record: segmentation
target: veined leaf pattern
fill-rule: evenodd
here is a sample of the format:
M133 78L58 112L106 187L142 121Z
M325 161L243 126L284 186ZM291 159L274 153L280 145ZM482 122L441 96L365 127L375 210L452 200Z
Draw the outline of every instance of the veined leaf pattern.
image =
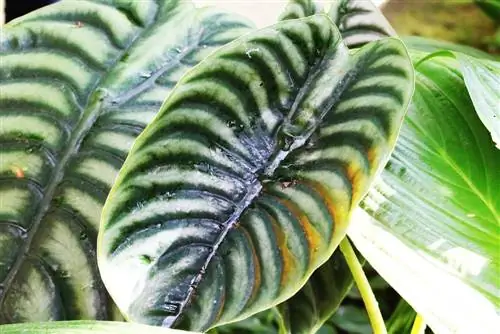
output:
M390 36L398 36L390 24L375 5L370 0L338 0L333 3L329 13L330 16L341 32L345 43L350 48L354 48L359 47L369 42Z
M0 254L0 323L81 319L105 319L113 316L113 309L99 276L96 264L96 241L101 211L104 201L133 141L155 114L163 101L182 74L217 48L249 30L247 22L236 17L206 9L197 10L187 1L63 1L20 18L2 27L0 53Z
M357 48L362 46L367 43L391 36L398 36L390 24L375 5L370 0L336 0L331 2L329 12L329 16L338 28L341 33L344 43L350 48ZM313 15L324 11L320 8L319 3L312 0L290 0L280 17L280 21L301 18Z
M120 173L104 208L99 240L99 265L104 282L118 305L130 320L151 324L201 330L238 320L282 302L294 294L307 280L313 271L328 259L344 236L351 209L357 205L377 171L385 164L394 143L413 89L412 66L403 44L395 39L387 39L368 45L351 55L341 41L340 34L327 16L319 15L297 20L289 20L245 36L215 52L182 78L155 119L138 138Z
M327 262L317 269L306 284L293 297L278 305L277 309L282 319L282 330L292 334L316 332L336 311L352 284L353 279L342 253L338 249ZM366 25L363 29L353 24L360 17L365 18L370 16L370 19L364 22L388 25L383 16L379 13L377 8L366 1L360 5L358 1L336 1L332 6L330 13L339 27L343 37L347 39L343 42L352 44L347 46L359 47L369 42L381 39L385 34L369 33L369 29ZM295 17L307 17L317 11L312 0L291 0L280 18L287 19ZM391 32L392 29L385 29Z

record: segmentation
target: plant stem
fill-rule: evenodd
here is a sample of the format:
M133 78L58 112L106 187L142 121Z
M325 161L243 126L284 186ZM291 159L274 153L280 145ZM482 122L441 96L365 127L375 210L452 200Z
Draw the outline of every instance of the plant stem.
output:
M411 334L421 334L425 333L426 325L426 324L424 320L421 315L417 313L411 332Z
M377 301L361 265L347 237L345 237L340 244L340 249L343 254L364 302L368 315L374 334L386 334L387 330Z

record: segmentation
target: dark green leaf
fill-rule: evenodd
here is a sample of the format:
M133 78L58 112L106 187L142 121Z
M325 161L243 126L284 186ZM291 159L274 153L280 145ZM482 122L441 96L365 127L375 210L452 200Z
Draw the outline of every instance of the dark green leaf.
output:
M500 0L475 0L476 4L488 15L495 21L500 23Z
M388 334L393 334L410 333L414 323L417 314L409 304L402 298L396 308L396 309L386 323Z
M355 334L369 334L373 333L369 320L368 316L364 309L352 306L341 306L336 313L332 316L331 322L341 329L348 333Z
M412 66L403 44L397 39L387 39L368 45L351 56L342 43L338 32L327 16L319 15L304 19L284 21L277 25L248 35L214 53L183 78L167 100L156 118L140 136L119 175L105 206L100 234L99 264L102 276L114 299L131 320L152 324L202 330L218 325L242 319L279 303L292 296L307 280L313 271L329 258L345 234L350 212L364 195L371 181L390 154L413 89Z
M73 319L106 319L114 313L96 268L96 240L102 206L115 177L133 141L155 114L161 103L183 73L218 47L249 30L246 21L215 11L197 10L187 1L63 1L20 18L2 28L0 51L0 257L0 323Z
M344 257L340 250L336 250L330 259L317 270L314 273L300 291L291 298L278 306L278 308L284 320L286 333L314 333L333 315L348 292L353 285L353 279Z
M279 20L280 21L292 19L304 18L315 14L320 12L317 7L313 0L290 0L285 8L284 12L280 15Z
M368 0L336 0L331 3L329 15L340 31L345 44L350 48L356 48L362 46L366 43L390 36L397 36L389 23L375 5ZM284 11L280 17L280 20L303 18L321 12L314 0L290 0Z

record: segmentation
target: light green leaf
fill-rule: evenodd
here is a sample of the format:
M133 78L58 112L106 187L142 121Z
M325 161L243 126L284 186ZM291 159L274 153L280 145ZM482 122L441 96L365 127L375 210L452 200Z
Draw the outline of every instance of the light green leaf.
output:
M500 62L474 58L461 53L453 53L460 64L460 69L463 75L465 83L477 113L483 124L490 132L493 140L500 150Z
M122 311L133 321L200 330L242 319L284 301L298 291L314 270L327 260L344 236L351 209L359 202L379 168L384 165L391 151L413 89L412 66L404 46L398 39L388 39L368 45L351 56L341 41L340 35L328 17L319 15L299 20L290 20L245 36L214 53L184 77L164 104L159 114L137 140L118 177L104 209L99 242L99 266L105 284Z
M356 246L375 269L401 294L435 331L472 333L477 330L477 324L481 324L481 333L494 333L498 328L500 260L498 249L500 238L500 198L498 189L500 184L500 151L496 149L474 108L460 71L461 65L452 58L435 56L419 62L417 67L416 90L395 150L381 177L362 202L363 211L357 211L353 218L353 226L349 233Z
M102 205L133 141L155 114L161 103L183 73L217 48L249 30L247 23L239 18L207 9L197 10L187 1L61 1L2 26L0 52L0 255L0 323L82 319L107 319L114 312L99 276L96 264L96 240Z
M454 57L458 62L460 71L463 76L468 92L473 102L476 111L484 126L490 131L492 139L500 150L500 90L497 88L500 87L500 62L486 59L475 58L463 53L444 50L436 52L419 59L417 65L423 60L435 57Z
M332 6L329 13L330 16L341 32L345 44L350 48L354 48L359 47L369 42L390 36L398 36L390 24L375 5L370 0L338 0L333 2Z
M421 37L413 36L406 36L401 38L403 41L410 50L417 50L422 51L426 53L432 53L438 51L443 51L447 50L460 52L477 58L482 58L494 60L496 59L494 56L475 48L469 46L457 44L445 41L438 40Z
M278 309L283 319L285 327L286 333L315 333L335 312L353 285L353 279L346 261L340 250L336 250L330 259L317 270L313 274L302 288L291 298L278 306Z
M118 322L94 321L56 321L58 322L12 324L0 326L0 333L5 334L139 334L187 334L196 332L191 332L169 329L137 324Z

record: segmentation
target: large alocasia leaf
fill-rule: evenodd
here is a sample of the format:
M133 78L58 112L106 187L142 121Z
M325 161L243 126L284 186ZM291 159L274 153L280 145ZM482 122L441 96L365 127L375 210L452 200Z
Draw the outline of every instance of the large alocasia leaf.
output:
M116 175L133 141L155 114L161 103L183 73L218 47L247 31L247 23L236 17L208 10L195 10L189 2L167 1L64 1L23 17L2 28L0 64L0 244L0 323L71 319L106 319L111 311L106 294L96 269L95 246L101 208Z
M482 333L493 333L498 331L499 322L498 313L500 303L498 291L498 278L500 274L499 242L500 238L500 152L495 146L477 114L460 70L461 64L454 59L437 55L418 62L415 94L395 150L386 169L362 203L364 210L356 212L349 234L360 251L373 266L423 317L438 333L474 333L480 324Z
M315 333L336 311L352 285L353 279L343 255L340 251L336 251L332 257L315 272L301 290L292 297L278 306L278 310L283 320L282 325L284 331L288 333ZM377 8L369 3L362 4L358 1L339 1L334 3L331 11L336 22L351 22L340 27L344 29L352 26L352 18L359 16L371 18L367 22L380 26L387 26L388 24ZM311 0L292 0L281 15L282 20L293 18L308 17L318 10ZM366 25L363 29L347 29L346 34L350 41L357 41L355 46L359 47L370 41L379 40L384 35L368 33ZM341 31L343 37L345 32Z
M413 89L412 67L403 44L395 39L388 39L368 45L352 55L342 43L339 33L328 17L319 15L297 20L289 20L246 36L214 53L183 78L163 106L159 114L137 140L120 173L105 206L99 240L99 265L104 282L114 299L130 320L152 324L201 330L240 319L281 302L296 292L316 268L328 259L344 236L350 213L364 194L371 180L390 154Z

